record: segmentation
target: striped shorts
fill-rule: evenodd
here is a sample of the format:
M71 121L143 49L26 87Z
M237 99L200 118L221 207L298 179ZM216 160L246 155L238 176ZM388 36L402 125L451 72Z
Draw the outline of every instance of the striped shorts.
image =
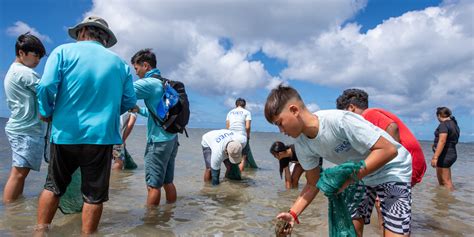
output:
M411 196L411 187L410 183L396 182L389 182L374 186L370 186L358 185L357 189L358 191L353 200L361 200L357 208L356 209L354 203L348 204L352 219L356 219L363 218L365 224L369 224L372 210L373 209L376 197L379 197L384 224L385 229L397 234L405 235L410 234L411 216L411 205L412 201Z

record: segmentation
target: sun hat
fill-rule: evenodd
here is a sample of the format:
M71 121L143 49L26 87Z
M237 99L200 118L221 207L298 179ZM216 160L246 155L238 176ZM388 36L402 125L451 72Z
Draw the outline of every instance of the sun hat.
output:
M103 19L99 17L93 16L88 16L81 22L75 26L71 28L68 29L68 35L74 39L77 39L77 32L82 28L86 26L94 26L99 28L103 30L108 34L109 38L106 43L105 47L107 48L111 47L117 43L117 40L114 34L109 28L107 22Z
M226 150L229 157L229 159L231 163L236 164L240 163L242 159L242 147L240 143L236 141L230 141L227 145Z

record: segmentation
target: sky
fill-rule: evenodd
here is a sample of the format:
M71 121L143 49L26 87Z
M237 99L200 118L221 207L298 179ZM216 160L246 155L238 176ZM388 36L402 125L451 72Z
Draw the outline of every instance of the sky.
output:
M0 6L0 84L14 59L14 46L17 35L28 31L40 37L49 53L60 44L74 42L67 34L67 28L73 26L86 16L95 15L105 18L119 42L110 49L129 62L132 55L142 48L152 48L157 56L158 66L164 77L185 82L191 105L191 118L189 127L202 128L224 128L227 112L234 107L235 98L242 97L246 99L248 108L252 113L252 131L278 132L278 128L265 121L263 109L268 92L280 83L285 83L297 89L310 110L335 109L337 97L347 88L358 88L369 92L369 106L383 108L397 114L420 140L432 140L438 123L435 113L437 107L444 106L451 108L461 128L461 141L474 142L474 1L452 0L295 0L291 1L273 0L242 1L178 0L43 0L1 0ZM9 117L3 87L0 93L0 117ZM42 75L47 56L35 70Z

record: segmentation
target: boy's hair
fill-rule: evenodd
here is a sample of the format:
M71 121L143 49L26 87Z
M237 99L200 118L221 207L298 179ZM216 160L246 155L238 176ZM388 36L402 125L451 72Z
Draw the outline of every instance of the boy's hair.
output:
M241 98L238 98L235 102L236 107L240 107L239 106L243 108L245 108L246 104L246 103L245 99Z
M89 36L91 38L100 43L105 47L110 38L109 34L104 30L98 27L94 26L84 26L83 28L87 29L85 34ZM76 32L79 34L80 30Z
M157 63L155 54L152 52L150 48L146 48L139 51L131 58L131 63L133 64L137 64L141 65L145 62L147 62L152 68L156 68L156 65Z
M344 110L346 109L352 104L359 108L364 110L368 108L368 94L364 91L360 89L348 89L344 90L343 94L338 97L336 101L337 107L337 109Z
M272 89L272 90L268 96L266 102L264 111L265 117L269 123L273 123L274 117L280 114L287 102L292 99L296 99L301 101L303 108L304 104L299 94L294 88L281 84L276 88Z
M46 51L44 46L40 40L35 36L27 32L27 33L20 35L17 39L15 46L15 50L16 56L19 56L19 52L20 50L26 53L31 52L36 53L41 59L46 53Z

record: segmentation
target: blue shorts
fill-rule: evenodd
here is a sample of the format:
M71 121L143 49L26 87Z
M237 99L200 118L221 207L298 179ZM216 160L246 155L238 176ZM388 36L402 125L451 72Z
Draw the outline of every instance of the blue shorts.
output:
M28 168L39 172L44 153L45 143L44 137L40 136L34 136L13 134L6 132L7 137L12 149L12 166L15 167Z
M242 155L244 156L248 156L248 155L250 151L250 145L248 140L245 146L242 150Z
M164 184L168 184L173 183L174 175L175 162L175 158L177 154L178 146L177 136L171 140L163 142L153 142L147 143L144 160L145 162L145 176L146 184L151 187L156 188L161 188Z

